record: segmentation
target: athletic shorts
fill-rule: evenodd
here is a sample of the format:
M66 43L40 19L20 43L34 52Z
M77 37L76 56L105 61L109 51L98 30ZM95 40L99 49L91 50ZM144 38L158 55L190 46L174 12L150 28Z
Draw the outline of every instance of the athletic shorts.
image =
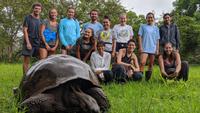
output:
M127 43L121 43L117 42L116 45L116 52L119 52L119 50L127 47Z
M26 44L23 44L22 53L23 56L27 56L38 57L39 55L39 45L38 47L34 46L33 45L31 50L27 49L27 48Z

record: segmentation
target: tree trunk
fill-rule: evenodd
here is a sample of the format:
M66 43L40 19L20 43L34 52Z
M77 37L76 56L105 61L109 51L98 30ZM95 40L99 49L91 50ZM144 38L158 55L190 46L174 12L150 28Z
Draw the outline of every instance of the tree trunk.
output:
M11 62L12 62L13 52L13 48L11 44L8 48L8 61Z

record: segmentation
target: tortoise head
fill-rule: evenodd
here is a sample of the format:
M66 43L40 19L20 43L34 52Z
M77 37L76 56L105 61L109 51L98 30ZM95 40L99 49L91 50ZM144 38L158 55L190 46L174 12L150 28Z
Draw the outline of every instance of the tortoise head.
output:
M70 101L70 103L80 107L80 111L86 113L100 113L100 108L97 102L94 98L87 94L82 91L79 85L74 85L76 84L69 86L70 92L71 93L69 96L69 92L64 93L68 95L64 95L67 96L65 100L66 101Z

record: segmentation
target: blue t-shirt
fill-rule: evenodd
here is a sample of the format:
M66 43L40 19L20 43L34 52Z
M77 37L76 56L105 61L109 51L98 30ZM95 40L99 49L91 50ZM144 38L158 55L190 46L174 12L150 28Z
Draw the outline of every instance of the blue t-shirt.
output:
M95 38L99 37L97 36L97 32L103 30L103 27L101 23L98 22L94 23L88 22L84 24L83 27L83 33L86 29L91 28L93 29Z
M79 23L76 19L72 19L64 18L65 19L61 19L59 26L59 32L60 40L62 44L62 45L66 47L66 46L73 45L71 46L75 45L76 41L80 36L80 28Z
M156 48L158 41L160 38L159 32L159 28L157 26L153 25L142 24L139 29L139 31L138 35L140 35L142 39L142 44L143 52L148 53L150 53L155 54L156 50Z
M47 43L50 45L55 45L57 36L58 26L59 25L55 26L51 26L50 23L50 21L46 19L45 19L42 24L46 25L45 26L45 31L44 29L43 34Z

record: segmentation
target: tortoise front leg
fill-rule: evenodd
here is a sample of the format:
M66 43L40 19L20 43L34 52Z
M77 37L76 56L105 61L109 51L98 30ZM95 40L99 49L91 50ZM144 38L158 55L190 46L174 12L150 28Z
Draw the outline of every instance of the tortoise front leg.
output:
M51 94L39 94L35 96L33 96L27 99L21 103L22 108L26 108L27 109L27 113L48 113L48 112L52 113L56 113L57 111L57 107L59 107L59 109L64 109L60 111L64 111L66 109L62 106L57 106L54 96Z

